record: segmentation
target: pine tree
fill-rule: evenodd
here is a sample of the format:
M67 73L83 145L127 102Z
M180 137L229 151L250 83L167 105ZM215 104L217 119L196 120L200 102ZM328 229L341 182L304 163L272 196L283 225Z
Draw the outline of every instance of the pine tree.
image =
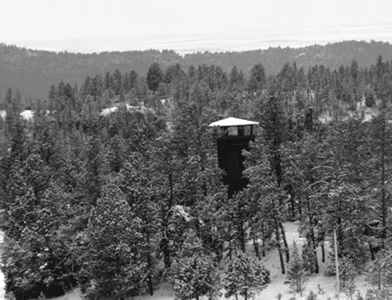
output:
M207 296L209 300L213 300L219 298L220 294L220 277L218 265L214 259L209 255L205 254L200 241L193 232L189 232L184 243L179 256L174 262L171 268L171 281L172 281L176 299L185 300L195 299L198 300L203 296Z
M278 185L281 185L283 178L283 171L281 157L281 153L280 148L283 142L283 141L287 139L287 134L285 118L281 99L271 95L268 99L263 108L262 114L260 117L260 122L264 129L263 132L265 146L267 149L267 153Z
M304 152L304 154L309 153L309 158L315 155L316 159L304 165L306 169L308 164L311 168L303 173L310 176L305 190L307 195L306 199L310 206L307 210L310 225L314 227L316 223L322 238L336 229L340 255L355 258L358 263L358 267L366 261L367 239L361 234L365 229L365 223L369 220L371 213L369 204L371 200L367 187L369 183L365 178L369 171L367 163L369 152L365 146L364 129L360 121L354 120L349 121L332 124L326 133L324 141L317 146L318 151Z
M146 77L148 87L151 91L155 92L157 91L160 84L163 81L164 77L163 71L161 69L158 63L153 63L149 68Z
M390 157L388 154L391 150L392 146L391 133L392 128L388 120L390 113L390 104L392 96L392 82L390 77L388 74L384 74L380 80L377 95L381 101L380 113L372 121L372 130L370 139L371 149L375 156L373 160L375 172L377 178L374 182L378 191L377 195L380 199L378 207L380 212L381 218L382 231L381 236L383 240L383 244L389 234L388 231L387 221L389 208L388 201L390 194L386 184L390 175L390 171L388 167L390 163Z
M340 259L339 266L339 275L340 279L341 287L346 294L351 300L357 288L356 284L355 283L355 277L356 273L355 266L351 260L350 258L342 257L344 258Z
M229 83L232 90L242 90L244 86L244 79L243 74L240 70L239 72L236 66L233 66L233 67L230 72L229 79ZM251 89L257 88L257 83L255 88L252 86Z
M261 65L260 63L253 66L250 71L250 77L248 81L248 90L253 93L257 93L255 92L261 93L262 89L265 88L266 80L265 70L262 64Z
M303 244L302 251L302 255L301 253L303 264L304 269L310 274L315 273L316 269L315 260L316 262L317 258L315 250L311 245L311 242L308 240L307 242Z
M127 147L124 139L118 135L115 135L114 137L110 139L108 147L105 148L107 149L106 156L106 160L108 161L108 165L111 171L118 172L123 168L123 165L125 161Z
M140 225L143 238L139 246L143 261L147 263L147 270L146 274L150 295L153 295L153 289L155 280L158 272L157 268L158 260L154 255L159 248L158 237L160 229L160 223L158 203L155 202L154 191L151 182L151 165L148 156L137 152L130 153L126 160L122 162L125 167L120 171L123 179L121 188L126 195L128 203L136 217L140 218Z
M379 292L383 291L391 296L392 290L391 288L392 284L392 254L391 250L381 250L376 256L376 258L373 263L373 265L368 274L367 279Z
M102 185L102 181L104 160L102 147L102 143L101 139L97 136L91 136L88 141L88 146L86 150L87 159L86 170L86 180L85 184L87 204L91 205L95 205L97 200L100 196L101 189Z
M245 163L246 168L243 173L249 180L248 186L243 190L244 198L249 200L247 212L250 214L245 216L250 219L255 218L262 221L267 232L264 231L263 235L271 237L275 233L275 244L278 249L282 272L285 275L285 266L283 254L286 253L286 263L290 261L288 249L283 223L284 215L283 215L286 205L287 196L284 190L278 183L271 163L266 152L265 144L262 138L257 137L255 142L251 144L251 152L243 151L246 158Z
M157 223L160 233L160 239L159 243L160 251L163 255L165 268L170 268L175 249L178 245L177 241L182 234L181 227L173 224L175 223L173 209L178 204L179 198L179 191L181 178L181 173L183 169L183 160L178 154L178 150L171 136L167 135L163 135L153 143L149 152L149 156L151 160L150 168L151 172L151 184L157 208L159 219Z
M303 291L305 287L305 284L307 280L308 272L309 271L305 270L303 262L301 258L300 259L299 251L295 242L293 242L293 247L291 251L291 258L287 271L287 278L290 282L290 286L293 290L294 292L298 292L302 296Z
M199 300L201 296L206 296L211 300L219 298L219 270L215 262L207 255L202 255L196 254L191 257L185 257L175 261L172 266L173 274L171 279L172 281L176 299L186 300L193 299Z
M308 243L315 253L312 257L314 258L314 262L311 263L314 268L313 272L318 273L318 262L315 249L318 245L318 240L315 233L315 227L319 224L318 205L319 207L318 198L312 195L318 191L318 183L321 178L318 170L325 163L322 158L323 140L318 138L314 135L306 132L301 138L296 141L285 143L282 148L282 161L285 169L286 175L284 179L284 184L290 196L291 214L294 218L297 210L302 221L302 226L309 237Z
M72 256L72 251L66 243L71 239L60 237L61 227L66 227L70 217L65 208L71 203L72 196L65 191L60 179L55 177L53 172L37 153L32 153L25 160L13 164L4 193L6 201L4 204L8 213L5 219L4 229L6 236L5 249L1 256L5 264L4 272L8 278L6 288L7 292L13 292L20 300L29 297L38 297L41 293L48 297L61 295L75 283L74 270L79 269L77 264L71 267L68 260L63 258Z
M142 238L140 224L140 219L135 216L128 204L125 196L119 188L119 178L110 175L102 191L102 195L97 201L96 205L91 214L87 230L85 232L88 245L83 270L84 275L87 279L82 288L87 299L106 299L111 296L122 300L129 295L134 296L144 292L147 288L147 265L142 259L142 254L138 246L142 243Z
M237 257L230 261L225 272L224 286L226 292L224 297L228 298L235 295L238 300L238 295L242 296L246 300L250 298L254 298L255 294L264 289L270 281L269 271L259 264L247 254L240 252Z

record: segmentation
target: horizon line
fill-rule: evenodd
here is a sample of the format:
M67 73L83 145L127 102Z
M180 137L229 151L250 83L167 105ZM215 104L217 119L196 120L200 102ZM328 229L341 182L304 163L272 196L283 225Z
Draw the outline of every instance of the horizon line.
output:
M156 51L160 52L167 51L173 52L180 56L190 55L194 54L203 53L217 54L222 53L235 53L259 51L263 51L271 49L287 48L292 49L298 49L319 46L324 46L348 42L358 42L373 43L371 42L379 43L392 44L392 40L370 39L348 39L336 40L307 42L298 40L289 40L292 42L297 42L297 45L276 45L265 47L237 49L233 49L227 50L223 49L219 49L219 47L209 47L209 49L204 49L200 48L196 50L179 50L167 48L158 48L148 47L144 49L116 49L97 51L93 50L89 51L79 51L56 49L52 45L53 49L45 48L35 48L23 45L19 45L15 43L0 42L2 44L6 46L15 47L29 51L44 52L49 52L59 54L65 53L70 54L82 54L80 55L100 54L114 52L126 53L127 52L141 52ZM273 41L264 41L264 43L275 42Z

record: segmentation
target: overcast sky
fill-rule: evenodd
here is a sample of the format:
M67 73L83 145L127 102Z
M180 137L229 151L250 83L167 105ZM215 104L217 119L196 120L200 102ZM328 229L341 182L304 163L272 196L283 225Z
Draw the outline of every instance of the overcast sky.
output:
M229 0L0 0L0 42L17 44L22 41L91 38L124 37L137 35L195 33L225 33L244 30L273 30L282 29L370 25L384 23L392 23L392 5L391 0L241 0L237 1Z

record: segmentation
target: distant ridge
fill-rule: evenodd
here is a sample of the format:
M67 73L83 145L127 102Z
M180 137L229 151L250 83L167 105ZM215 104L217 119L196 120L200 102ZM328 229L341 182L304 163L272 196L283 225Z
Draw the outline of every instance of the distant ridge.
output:
M226 31L213 31L201 33L192 32L176 33L136 34L125 36L88 38L80 39L65 39L18 42L20 46L33 49L39 49L60 52L66 50L70 52L86 53L120 51L157 49L158 50L171 49L182 55L198 52L210 52L243 51L261 49L266 49L279 46L297 48L316 44L321 45L349 40L368 41L372 40L392 42L392 22L361 25L341 25L306 27L292 27L276 29L241 29Z
M358 63L360 68L367 68L376 63L377 56L381 55L384 61L392 61L392 45L386 42L344 41L323 46L317 45L298 48L287 48L276 47L265 50L259 50L235 52L203 52L181 55L171 50L123 51L119 51L88 54L62 52L58 53L54 52L35 50L0 44L0 97L4 98L5 93L8 88L19 89L24 99L46 99L51 85L63 81L75 85L81 85L87 76L94 76L108 72L113 72L117 69L121 72L129 72L133 70L143 77L152 63L158 62L163 70L170 65L178 62L185 71L191 65L197 66L203 64L220 66L224 71L229 72L234 65L247 75L250 68L259 62L265 67L267 74L273 74L279 72L284 64L296 62L297 67L304 67L306 71L311 66L322 65L333 70L342 65L347 66L355 59Z

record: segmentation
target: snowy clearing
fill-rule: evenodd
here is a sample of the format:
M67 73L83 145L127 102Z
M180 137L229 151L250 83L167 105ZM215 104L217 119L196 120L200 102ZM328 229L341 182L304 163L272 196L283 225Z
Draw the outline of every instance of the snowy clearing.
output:
M317 300L336 299L336 280L334 276L328 276L324 275L328 261L325 263L321 263L321 249L319 249L320 274L310 276L306 284L306 287L302 297L292 292L288 284L285 284L286 276L281 274L281 267L277 250L274 249L266 253L266 257L262 257L261 261L271 273L271 283L260 293L256 295L255 300L262 300L266 299L270 300L277 299L278 294L282 295L281 300L288 300L294 297L297 300L305 300L311 290L317 294ZM137 298L137 300L174 300L174 293L169 284L164 283L155 291L153 296L145 295ZM285 227L287 240L291 247L294 240L300 249L305 239L300 237L297 229L299 223L284 223ZM82 295L79 288L63 296L51 299L53 300L82 300ZM356 278L357 289L364 295L370 286L365 280L365 276L361 275ZM4 276L0 271L0 299L5 299L4 286ZM342 291L339 299L349 299ZM325 293L318 295L319 285ZM326 242L326 255L328 260L328 255L329 247ZM3 241L3 234L0 232L0 240ZM226 299L222 295L221 300Z

